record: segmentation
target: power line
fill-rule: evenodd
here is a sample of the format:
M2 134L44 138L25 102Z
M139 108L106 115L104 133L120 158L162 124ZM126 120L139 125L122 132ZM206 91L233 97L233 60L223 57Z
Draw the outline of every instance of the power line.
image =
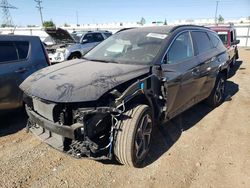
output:
M3 20L2 25L6 26L7 27L13 26L13 23L11 15L9 9L16 9L18 8L14 6L10 4L9 4L7 0L1 0L0 7L2 8L3 16Z
M42 25L42 27L44 22L43 19L42 8L44 7L41 6L42 0L35 0L33 1L37 2L37 4L36 8L38 8L40 15Z

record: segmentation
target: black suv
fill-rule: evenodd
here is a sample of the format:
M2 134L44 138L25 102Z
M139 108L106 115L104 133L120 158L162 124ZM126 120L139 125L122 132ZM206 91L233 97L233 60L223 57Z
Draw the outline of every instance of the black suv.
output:
M45 49L39 38L40 37L30 36L6 35L0 35L0 112L5 112L8 110L14 109L22 106L23 102L22 93L18 86L30 75L36 71L49 65L49 63Z
M152 130L156 124L169 120L192 106L205 99L209 105L215 107L222 103L225 89L225 83L228 72L228 55L224 46L216 33L208 28L196 26L179 26L175 27L163 26L161 27L149 27L125 29L108 38L85 55L83 60L74 60L69 64L60 64L38 71L22 83L21 88L26 94L24 99L29 117L29 129L40 137L46 142L54 147L78 158L86 156L96 159L111 159L113 154L120 163L136 167L141 165L146 157L150 147Z

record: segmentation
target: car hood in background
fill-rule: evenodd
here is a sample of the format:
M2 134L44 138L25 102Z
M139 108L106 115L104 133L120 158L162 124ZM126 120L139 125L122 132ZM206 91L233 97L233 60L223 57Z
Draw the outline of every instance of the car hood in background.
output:
M76 42L72 36L68 33L69 32L65 30L60 28L48 28L44 30L46 31L46 33L57 43L76 43Z
M45 68L35 73L26 79L20 86L20 87L27 95L40 98L46 100L53 102L79 102L94 101L100 98L104 94L111 89L127 81L145 74L149 72L149 66L143 65L131 65L111 63L103 63L91 61L81 60L73 60Z

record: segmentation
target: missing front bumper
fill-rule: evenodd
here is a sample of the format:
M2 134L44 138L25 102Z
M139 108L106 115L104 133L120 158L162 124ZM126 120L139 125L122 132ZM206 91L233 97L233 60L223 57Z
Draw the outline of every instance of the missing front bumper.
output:
M35 112L28 108L27 109L27 113L29 117L29 124L27 127L31 132L38 136L41 140L49 145L54 148L58 150L68 154L76 158L88 157L97 160L102 160L109 159L113 158L107 147L104 150L101 145L97 144L91 140L87 135L85 138L83 134L79 141L79 132L81 132L81 129L84 129L84 125L80 123L76 123L70 126L62 125L53 122L41 116Z

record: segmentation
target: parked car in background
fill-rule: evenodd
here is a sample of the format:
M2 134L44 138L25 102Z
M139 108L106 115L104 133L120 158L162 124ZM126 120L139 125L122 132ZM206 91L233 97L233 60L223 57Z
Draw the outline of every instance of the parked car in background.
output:
M57 63L73 59L79 59L91 49L111 35L113 35L109 32L107 31L96 31L80 32L80 31L69 34L69 32L63 29L59 28L51 28L45 30L50 37L54 40L55 44L53 45L46 46L51 63Z
M4 35L0 35L0 112L17 108L23 105L23 100L22 92L19 88L19 85L30 75L36 71L42 68L47 67L50 63L45 49L42 43L38 37L32 36Z
M216 107L223 102L225 91L225 84L228 73L228 54L218 35L208 28L196 26L180 26L174 27L163 26L157 27L132 28L121 31L113 35L90 51L80 60L73 60L68 64L59 64L43 69L27 78L20 86L25 94L24 99L29 117L29 129L51 146L79 158L86 156L96 159L111 159L113 155L121 163L136 167L141 165L147 156L150 147L153 129L156 124L169 120L201 101L206 100L210 106Z
M236 33L236 29L232 26L221 26L217 25L219 26L210 26L211 29L218 33L219 36L225 46L226 47L229 54L229 57L231 61L231 65L235 65L236 61L239 57L237 45L240 41L236 39L237 37Z

